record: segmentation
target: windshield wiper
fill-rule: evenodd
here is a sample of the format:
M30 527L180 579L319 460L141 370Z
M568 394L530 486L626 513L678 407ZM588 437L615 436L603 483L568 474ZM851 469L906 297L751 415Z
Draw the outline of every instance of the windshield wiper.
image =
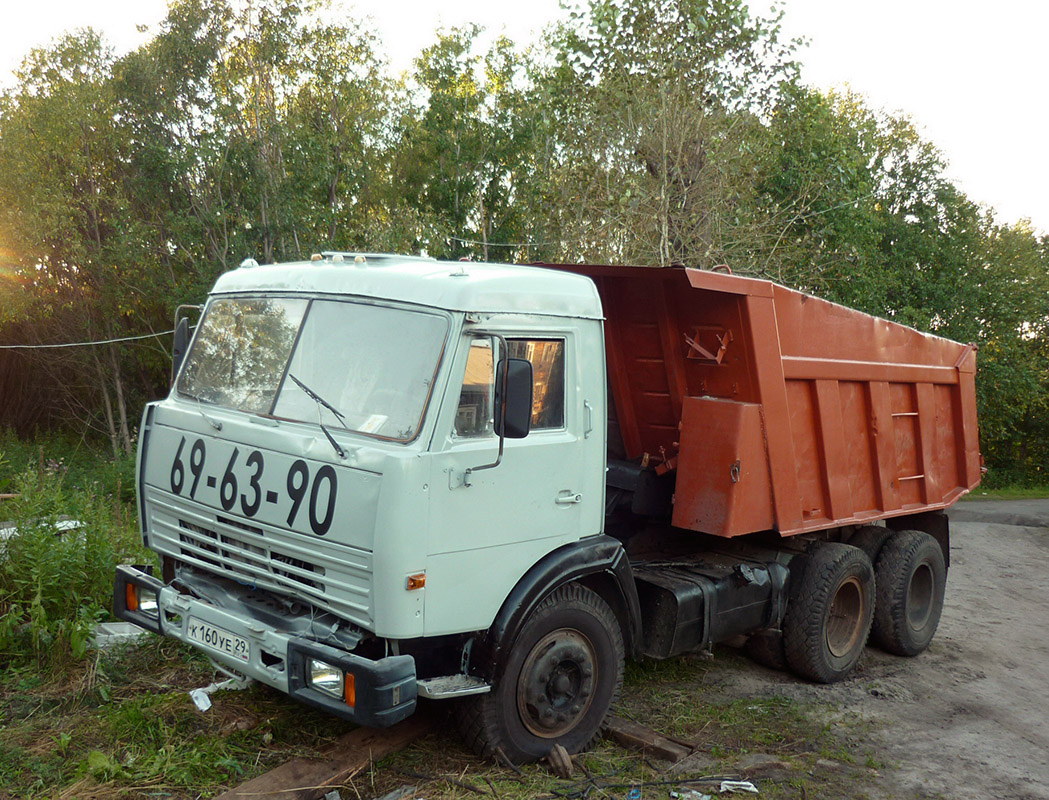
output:
M205 413L202 407L202 403L199 398L195 398L197 401L199 414L217 431L222 431L222 423L213 419Z
M180 389L179 392L180 395L190 399L196 401L200 415L208 422L211 427L218 431L222 430L222 423L213 419L203 411L203 402L199 396Z
M345 417L341 412L289 372L288 377L311 398L333 413L345 429L349 430Z
M289 372L288 377L308 396L316 401L318 405L326 408L336 416L345 429L350 430L345 420L345 416L333 406ZM318 416L318 424L324 434L340 458L345 458L346 454L329 432L327 428L320 419L320 413Z

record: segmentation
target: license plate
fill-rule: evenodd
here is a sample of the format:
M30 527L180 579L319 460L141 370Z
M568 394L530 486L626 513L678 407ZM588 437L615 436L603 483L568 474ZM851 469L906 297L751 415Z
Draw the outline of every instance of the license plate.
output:
M223 653L230 655L246 662L249 658L249 645L247 640L221 628L202 621L196 618L189 617L188 634L191 640Z

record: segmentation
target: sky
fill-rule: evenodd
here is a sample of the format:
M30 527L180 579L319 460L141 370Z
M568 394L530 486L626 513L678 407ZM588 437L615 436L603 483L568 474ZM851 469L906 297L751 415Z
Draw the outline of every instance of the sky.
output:
M1049 48L1044 41L1049 25L1049 4L1039 0L997 0L993 3L960 0L783 0L785 34L807 38L809 44L799 52L805 81L821 89L848 87L866 96L873 107L908 113L925 136L940 148L949 163L948 174L972 200L994 207L1001 223L1030 218L1036 229L1049 233L1049 107L1045 90L1049 77ZM432 40L435 28L473 21L524 44L561 13L557 0L500 3L489 0L358 0L345 5L375 20L394 70L408 69L414 56ZM155 28L165 14L166 0L33 0L16 6L9 0L0 32L0 87L13 85L12 72L30 48L41 45L73 27L93 26L120 52L130 50L149 37L137 27ZM755 0L752 8L764 11L766 0Z

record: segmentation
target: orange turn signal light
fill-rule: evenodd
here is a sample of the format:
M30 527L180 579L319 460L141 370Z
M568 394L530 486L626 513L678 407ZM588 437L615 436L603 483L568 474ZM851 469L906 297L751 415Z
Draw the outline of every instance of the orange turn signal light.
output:
M406 588L410 591L424 588L426 583L426 577L425 573L419 573L417 574L408 576L407 579Z
M125 587L125 603L127 610L134 612L139 610L139 604L137 592L135 585L128 582Z
M344 675L344 699L347 705L351 707L355 707L355 677L353 673L347 672Z

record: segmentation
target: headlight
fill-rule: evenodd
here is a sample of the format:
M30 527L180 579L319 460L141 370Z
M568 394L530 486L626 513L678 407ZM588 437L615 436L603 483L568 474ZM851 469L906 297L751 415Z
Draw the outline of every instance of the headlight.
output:
M128 610L134 612L138 612L151 617L156 617L158 613L157 593L131 583L127 583L125 587L125 604Z
M140 612L149 616L157 617L158 612L158 606L157 597L155 593L149 590L143 589L139 589L138 594L138 600Z
M344 691L344 674L342 670L317 659L309 659L309 682L313 687L334 697L342 699Z
M345 673L340 669L320 660L310 659L308 663L309 675L309 684L315 688L335 698L342 700L351 707L355 707L355 676L351 673Z

